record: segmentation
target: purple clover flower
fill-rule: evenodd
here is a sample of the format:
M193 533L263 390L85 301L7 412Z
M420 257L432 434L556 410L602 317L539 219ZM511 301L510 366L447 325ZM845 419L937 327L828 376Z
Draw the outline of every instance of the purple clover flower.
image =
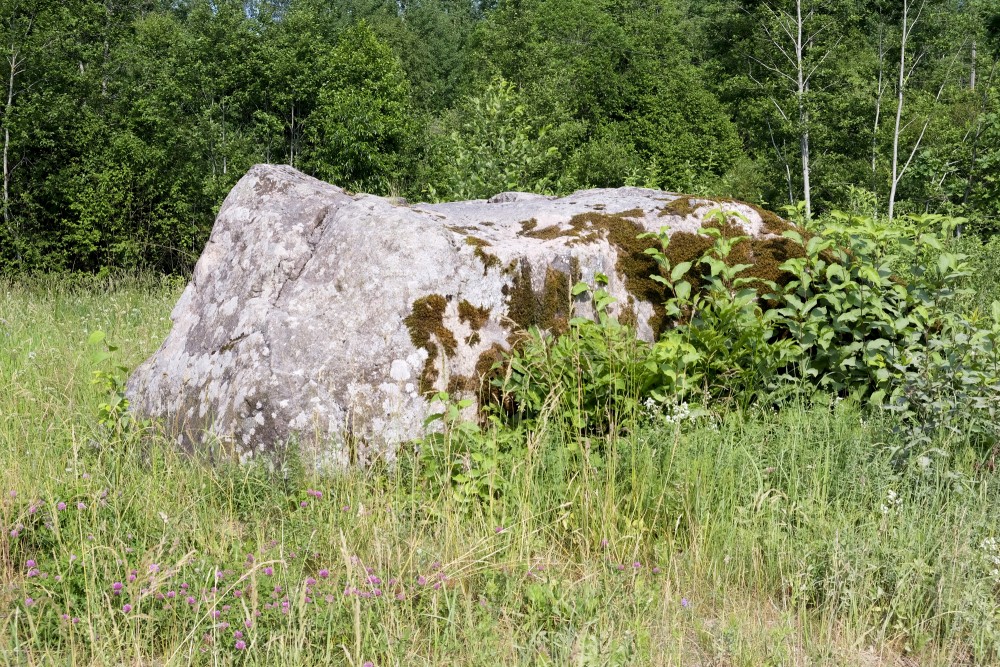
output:
M240 639L235 642L235 646L236 650L240 650L241 651L245 649L246 647L246 642Z

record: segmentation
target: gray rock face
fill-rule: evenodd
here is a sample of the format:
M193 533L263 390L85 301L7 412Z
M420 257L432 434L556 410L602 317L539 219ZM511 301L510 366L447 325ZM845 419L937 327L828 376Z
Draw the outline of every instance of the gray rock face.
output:
M188 448L214 439L245 459L273 451L294 437L312 464L326 466L383 455L392 458L395 445L420 436L431 405L428 394L441 389L476 397L482 375L509 346L513 332L532 324L559 331L571 316L592 316L589 296L570 297L570 287L581 280L592 285L598 272L609 277L608 291L619 300L610 311L634 325L640 337L651 341L658 325L645 242L635 243L636 233L666 228L695 237L706 212L720 205L648 189L630 188L584 190L562 198L504 192L486 201L410 205L370 195L353 195L284 166L256 166L235 187L225 201L191 281L172 313L173 329L160 349L134 372L128 383L129 404L136 413L163 419L169 432ZM752 237L774 237L768 216L745 204L727 203L724 208L746 216L740 223Z

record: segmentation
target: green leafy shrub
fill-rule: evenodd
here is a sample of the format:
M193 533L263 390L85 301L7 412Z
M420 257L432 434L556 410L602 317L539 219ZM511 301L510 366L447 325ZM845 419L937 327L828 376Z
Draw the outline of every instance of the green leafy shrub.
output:
M306 133L310 145L305 162L319 177L350 189L386 194L398 189L403 176L406 155L412 148L416 133L410 101L409 85L399 60L365 23L361 23L343 32L337 45L322 62L324 82L317 95L317 105L306 121Z
M793 229L781 234L802 249L802 255L781 263L782 285L751 275L752 264L735 262L748 238L723 232L733 214L717 211L702 232L711 242L699 259L671 263L669 233L655 235L661 246L648 249L660 271L651 278L665 286L668 296L662 310L670 323L652 346L633 341L633 333L604 311L610 298L602 290L595 291L596 321L576 318L567 336L553 337L535 331L510 360L510 373L504 385L523 415L535 419L554 413L580 431L608 432L637 415L646 399L665 406L685 401L705 403L726 399L745 404L822 391L841 397L852 396L899 413L897 457L928 456L930 441L941 442L940 434L971 440L982 450L991 450L1000 438L995 419L1000 387L998 340L1000 333L1000 303L993 305L990 318L963 313L960 307L969 292L963 285L969 274L968 258L950 247L954 229L962 220L933 215L912 215L889 225L870 218L834 213L809 234Z
M500 192L513 190L546 193L554 189L557 173L556 164L558 149L549 138L550 126L535 124L519 89L501 78L490 83L482 93L468 98L429 130L427 156L423 168L427 195L436 200L484 199Z
M595 288L579 282L571 291L575 297L590 291L597 319L574 318L569 321L569 331L560 337L534 328L510 360L508 377L501 381L503 390L513 396L519 417L551 419L566 425L576 432L606 432L639 412L639 403L650 378L645 365L650 347L637 339L634 332L606 312L614 300L603 288L608 279L599 273Z
M667 287L672 295L664 305L666 316L674 320L674 326L667 328L653 347L648 369L655 376L653 396L663 402L666 394L684 394L699 389L710 395L749 396L774 389L774 379L779 368L789 363L790 340L775 337L772 319L765 315L757 299L759 285L774 287L773 283L745 274L752 265L732 262L733 251L748 238L741 236L726 236L722 230L727 217L720 211L708 216L719 226L704 226L703 231L713 242L699 259L672 264L666 254L671 239L664 230L658 236L662 249L652 248L646 251L655 259L662 272L652 278ZM697 288L690 277L698 275Z

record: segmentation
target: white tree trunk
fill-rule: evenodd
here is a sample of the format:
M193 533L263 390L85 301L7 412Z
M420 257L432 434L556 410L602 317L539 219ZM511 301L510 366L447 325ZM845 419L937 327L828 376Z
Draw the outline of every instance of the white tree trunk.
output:
M805 69L803 31L802 0L796 0L796 31L795 46L797 77L797 96L800 131L800 150L803 184L803 194L805 206L805 215L807 220L811 219L811 197L808 113L806 106L806 96L808 89L808 81Z
M909 0L903 0L902 32L901 36L899 70L897 97L897 106L895 120L891 161L891 176L890 195L888 205L888 218L891 223L894 217L894 207L898 182L900 177L898 165L899 159L899 144L901 129L901 121L904 102L904 89L906 78L905 65L906 47L909 35L908 20L910 5Z
M18 50L12 46L10 55L8 59L9 71L7 98L4 113L3 175L3 215L4 223L12 240L15 236L10 213L10 192L11 170L9 160L10 136L10 125L13 108L16 79L22 62L18 57Z
M970 90L974 91L976 86L977 46L975 39L973 39L971 47L970 86Z
M886 88L888 84L885 80L885 60L886 52L884 36L880 29L878 55L878 76L876 92L874 120L871 153L871 162L872 182L874 186L877 173L878 134L881 118L881 105Z

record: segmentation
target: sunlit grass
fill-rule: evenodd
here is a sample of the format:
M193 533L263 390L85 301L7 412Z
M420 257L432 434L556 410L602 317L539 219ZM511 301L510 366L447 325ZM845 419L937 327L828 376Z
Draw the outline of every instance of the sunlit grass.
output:
M548 428L484 435L499 448L517 440L517 459L498 465L495 483L503 492L465 501L428 471L426 460L404 454L401 464L318 476L293 460L283 473L204 461L177 452L162 439L144 432L111 439L99 426L87 337L99 329L118 347L113 363L133 368L162 342L181 284L149 278L72 284L64 278L0 284L0 660L8 664L490 665L766 665L995 664L1000 643L1000 607L987 538L1000 535L996 480L960 442L938 443L955 453L946 469L890 466L891 423L845 402L721 414L695 423L646 425L614 440L583 441Z

